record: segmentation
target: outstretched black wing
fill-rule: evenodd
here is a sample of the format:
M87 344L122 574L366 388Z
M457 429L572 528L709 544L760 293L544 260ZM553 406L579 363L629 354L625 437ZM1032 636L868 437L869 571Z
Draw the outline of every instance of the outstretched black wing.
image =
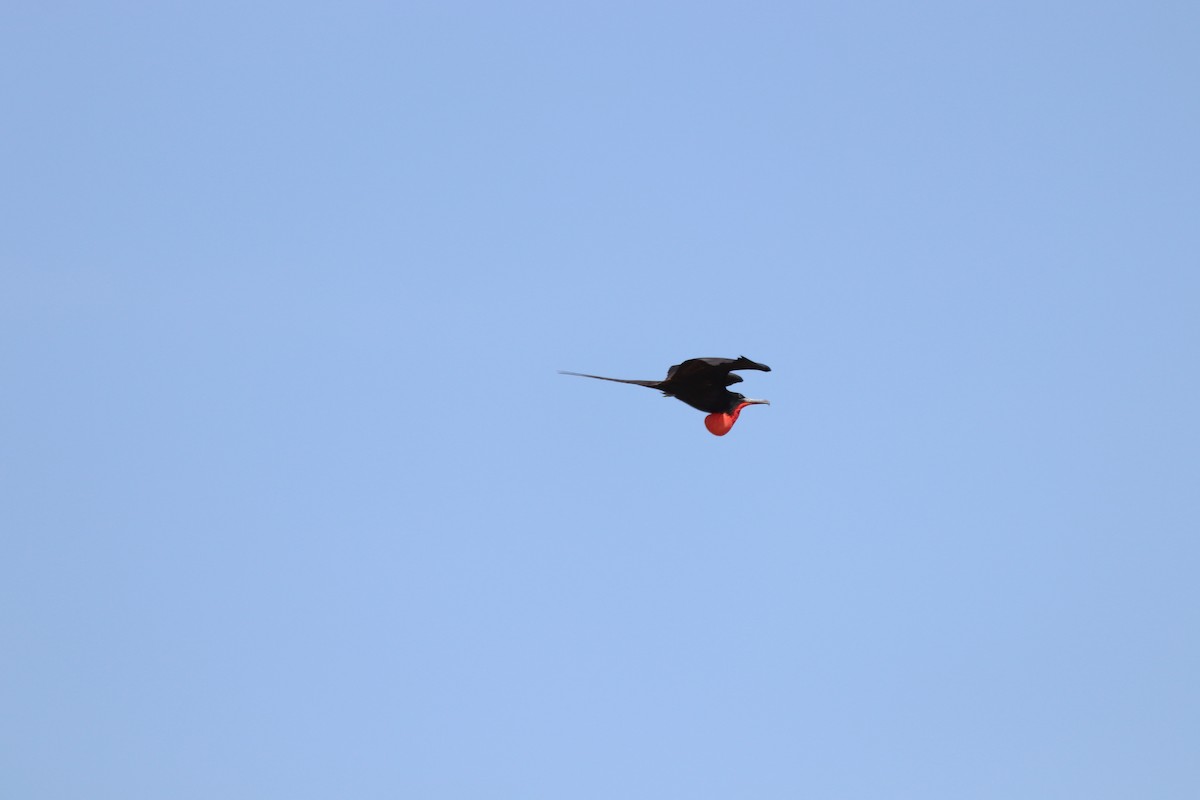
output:
M703 382L711 381L725 386L725 378L731 371L751 369L768 372L772 370L767 365L752 361L744 356L735 359L711 357L712 358L693 358L671 367L668 372L666 381L677 380L681 382L696 380Z
M763 371L771 371L768 366L753 361L743 356L737 359L719 358L702 358L690 359L672 367L659 389L698 409L710 413L729 412L743 399L742 395L729 391L726 387L743 381L742 377L731 373L735 370L752 369Z

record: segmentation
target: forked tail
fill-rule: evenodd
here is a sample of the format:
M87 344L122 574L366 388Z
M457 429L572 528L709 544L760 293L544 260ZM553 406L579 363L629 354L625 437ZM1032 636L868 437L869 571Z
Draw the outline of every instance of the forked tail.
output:
M639 380L629 379L620 379L595 375L565 371L559 371L560 374L617 382L642 386L650 388L658 388L660 381Z

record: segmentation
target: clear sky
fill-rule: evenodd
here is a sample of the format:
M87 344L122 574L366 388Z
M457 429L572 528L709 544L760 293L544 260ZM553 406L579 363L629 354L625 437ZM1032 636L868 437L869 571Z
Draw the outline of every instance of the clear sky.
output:
M1200 6L1189 2L819 3L9 2L0 29L0 796L27 799L709 798L1194 800L1200 788ZM652 380L686 357L744 355L772 366L738 388L774 404L749 408L726 438L707 434L701 413L644 389L557 375L559 369Z

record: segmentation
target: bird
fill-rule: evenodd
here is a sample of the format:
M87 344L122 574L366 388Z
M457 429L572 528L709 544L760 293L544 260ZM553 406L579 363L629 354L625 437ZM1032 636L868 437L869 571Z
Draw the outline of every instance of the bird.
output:
M741 356L737 359L710 357L689 359L670 367L664 380L658 381L613 378L576 372L560 371L562 374L637 385L660 390L664 396L676 398L694 408L707 413L704 424L711 434L723 437L734 425L743 409L752 404L771 404L768 400L747 398L742 394L730 391L727 387L745 380L734 370L755 370L770 372L770 367Z

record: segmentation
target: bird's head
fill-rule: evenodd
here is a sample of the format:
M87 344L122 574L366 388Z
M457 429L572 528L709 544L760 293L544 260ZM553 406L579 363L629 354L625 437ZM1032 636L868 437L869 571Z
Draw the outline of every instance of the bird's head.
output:
M770 404L770 400L745 398L739 395L735 406L730 412L709 414L705 419L705 424L709 432L717 436L723 436L733 427L743 409L750 405L757 404Z

